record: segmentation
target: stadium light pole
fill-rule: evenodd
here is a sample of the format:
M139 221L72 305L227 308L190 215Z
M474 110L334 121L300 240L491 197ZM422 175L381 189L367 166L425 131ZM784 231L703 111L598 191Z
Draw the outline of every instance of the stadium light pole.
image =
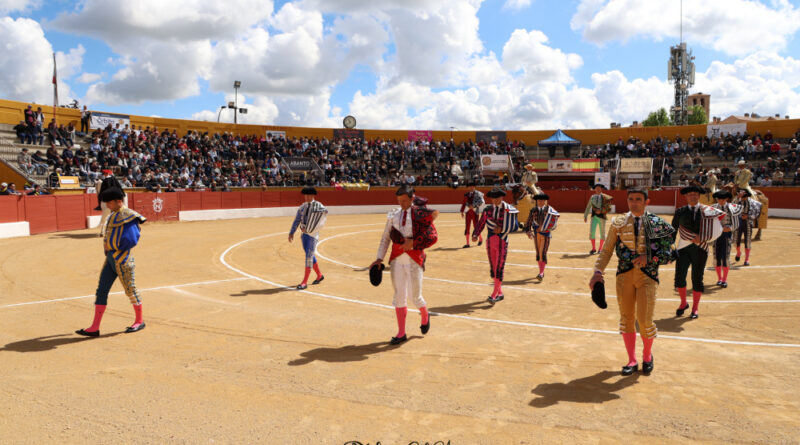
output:
M227 107L228 106L225 105L221 106L219 111L218 113L218 117L217 121L219 124L220 119L221 111L227 108Z
M235 110L234 119L234 124L238 124L238 89L239 89L241 85L241 81L236 80L233 85L235 90L235 100L234 107L235 105L234 112Z

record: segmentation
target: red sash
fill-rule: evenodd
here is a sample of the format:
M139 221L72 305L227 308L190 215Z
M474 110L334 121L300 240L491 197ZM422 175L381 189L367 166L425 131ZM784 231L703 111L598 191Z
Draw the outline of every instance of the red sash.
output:
M405 251L403 248L403 243L394 243L393 241L389 262L400 256L404 253L409 255L413 261L420 265L424 270L424 265L426 257L425 251L421 250L415 250Z

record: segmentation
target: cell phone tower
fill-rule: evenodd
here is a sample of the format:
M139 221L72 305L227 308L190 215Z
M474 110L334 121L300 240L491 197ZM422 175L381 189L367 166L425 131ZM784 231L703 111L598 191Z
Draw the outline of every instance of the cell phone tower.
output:
M679 45L670 47L670 57L668 65L668 80L674 83L675 88L674 99L674 103L670 110L672 119L674 125L687 125L688 121L688 101L689 89L694 85L695 79L695 65L691 50L687 50L686 44L682 38L682 0L681 2L680 39Z

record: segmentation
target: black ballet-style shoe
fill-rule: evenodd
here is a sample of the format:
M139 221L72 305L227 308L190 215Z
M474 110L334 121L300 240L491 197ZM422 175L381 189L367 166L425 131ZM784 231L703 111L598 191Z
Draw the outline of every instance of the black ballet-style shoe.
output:
M471 246L468 244L463 245L465 246L461 246L464 248L468 248Z
M504 299L504 295L501 294L496 297L495 297L494 301L496 302L500 301Z
M538 274L536 278L537 278L539 282L543 281L544 275L545 274L542 273Z
M312 284L313 285L319 284L319 283L325 279L324 275L323 275L313 281Z
M750 265L749 261L746 261L742 264L745 266L750 266Z
M592 249L589 253L589 255L594 255L596 252L596 250Z
M488 302L492 304L493 304L498 300L495 300L495 298L491 296L490 295L487 299Z
M740 260L740 256L736 256L735 259L736 263L737 262Z
M425 334L427 334L430 328L430 314L428 318L428 323L425 324L420 326L421 333L424 335Z
M648 361L644 361L642 365L642 373L646 375L648 375L653 371L654 367L654 357L651 353L651 359L648 363Z
M691 312L690 319L697 319L699 317L698 313L694 312L692 314Z
M89 337L98 337L101 335L100 334L99 330L90 332L83 329L82 329L75 331L76 334Z
M393 345L398 345L408 340L407 335L403 335L402 337L392 337L390 341L390 344Z
M721 286L722 288L726 288L728 287L728 283L723 281L722 283L721 281Z
M685 311L685 310L689 308L688 301L685 306L683 306L679 307L676 311L676 316L679 317L683 315Z
M307 285L305 284L300 284L296 286L297 291L298 290L303 290L307 288Z
M721 280L717 282L716 285L718 286L722 286L722 282L723 283Z
M481 246L483 241L481 240L480 240L477 245L480 246Z
M145 328L145 323L142 323L137 326L136 327L132 326L126 328L125 333L131 333L139 331Z
M621 375L626 376L632 375L633 373L638 371L638 363L635 364L631 366L623 366L621 371Z

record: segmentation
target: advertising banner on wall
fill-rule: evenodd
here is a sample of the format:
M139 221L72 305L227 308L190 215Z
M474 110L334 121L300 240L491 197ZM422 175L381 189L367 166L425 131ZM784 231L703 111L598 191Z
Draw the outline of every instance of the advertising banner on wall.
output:
M413 130L408 132L408 140L413 142L420 141L426 141L430 142L433 138L433 132L429 130L417 130L415 131Z
M620 173L651 173L652 169L652 158L624 158L620 160Z
M316 162L312 158L308 157L287 157L283 159L291 170L298 171L309 171L318 169Z
M355 129L334 129L334 139L364 139L364 131Z
M92 112L90 128L95 129L101 129L106 128L109 124L116 128L116 124L120 124L120 128L124 128L126 125L130 125L130 116L126 115L123 115L107 113Z
M746 131L747 123L738 123L734 124L707 124L707 135L709 138L716 137L721 137L730 134L735 135L738 133L743 135Z
M285 131L275 130L267 130L266 132L266 136L268 140L271 140L277 138L281 138L286 139L286 133Z
M481 155L481 171L486 172L509 171L513 171L511 159L509 155L487 155Z
M569 159L550 159L549 158L547 172L572 172L573 166L573 161Z
M506 131L476 131L476 138L477 142L483 142L488 143L492 142L501 143L506 142Z
M594 175L594 184L601 184L605 185L607 189L611 189L611 172L596 172Z

